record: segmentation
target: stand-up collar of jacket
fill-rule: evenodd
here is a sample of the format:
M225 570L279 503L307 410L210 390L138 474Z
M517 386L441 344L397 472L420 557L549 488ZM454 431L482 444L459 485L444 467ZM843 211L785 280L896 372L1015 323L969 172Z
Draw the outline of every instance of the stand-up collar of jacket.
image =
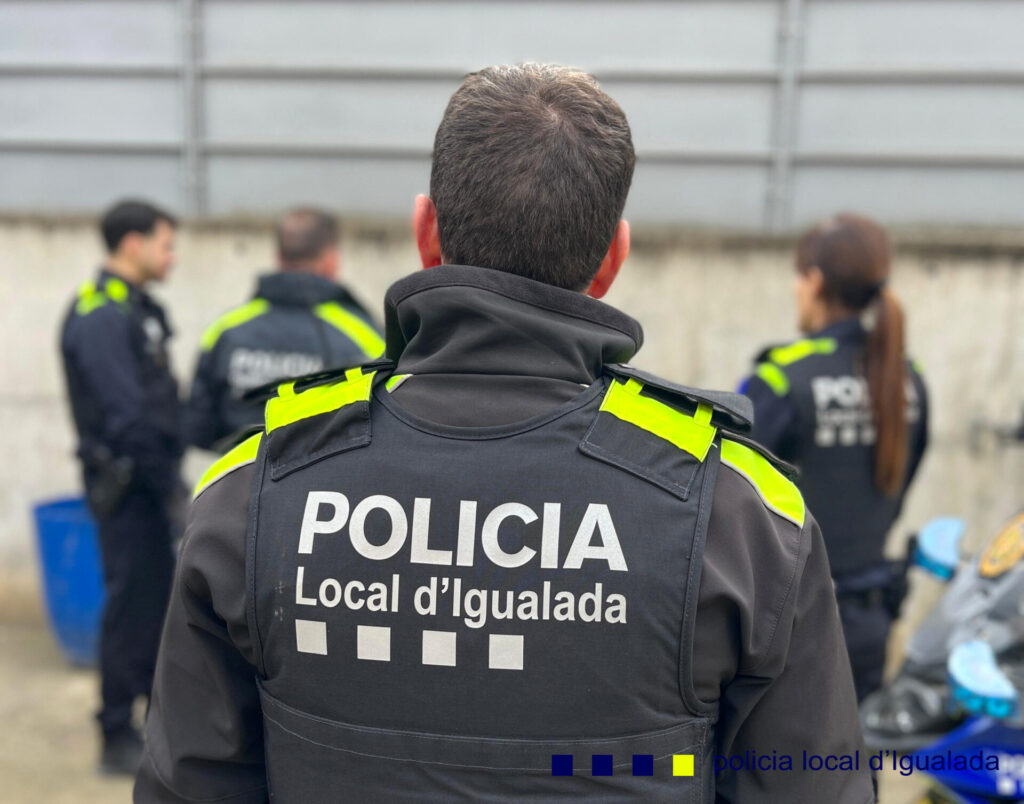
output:
M257 284L256 296L267 300L272 304L305 307L333 301L351 304L355 301L344 287L330 280L313 274L296 271L276 271L260 275Z
M812 334L810 338L832 338L843 344L862 344L866 338L867 333L859 317L853 316L832 323Z
M644 342L640 323L612 307L587 296L500 271L473 267L448 265L420 271L391 285L385 297L387 356L398 363L398 374L494 374L545 377L589 385L600 375L603 364L629 361Z

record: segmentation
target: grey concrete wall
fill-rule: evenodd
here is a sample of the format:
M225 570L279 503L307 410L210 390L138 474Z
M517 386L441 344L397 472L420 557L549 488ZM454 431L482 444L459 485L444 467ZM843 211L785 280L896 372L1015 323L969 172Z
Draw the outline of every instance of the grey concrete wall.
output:
M951 514L968 519L972 544L985 540L1021 503L1024 449L984 445L977 455L968 449L970 426L975 419L1016 420L1024 398L1024 248L1013 246L969 249L929 245L925 239L899 250L892 283L908 310L910 352L923 363L933 398L932 446L893 542L934 515ZM37 500L75 490L78 485L56 341L59 321L77 284L91 275L102 256L92 223L0 220L0 426L5 456L0 463L0 618L38 617L37 569L29 507ZM633 252L608 300L642 321L648 341L635 363L685 383L731 389L761 344L794 334L789 243L637 232ZM269 229L257 224L206 224L181 231L179 264L168 285L155 291L168 305L178 332L173 352L179 377L190 376L200 333L209 321L250 294L255 273L272 259ZM418 267L411 238L405 228L366 225L349 225L344 247L345 273L357 292L376 307L388 283ZM194 479L209 456L190 455L186 470Z

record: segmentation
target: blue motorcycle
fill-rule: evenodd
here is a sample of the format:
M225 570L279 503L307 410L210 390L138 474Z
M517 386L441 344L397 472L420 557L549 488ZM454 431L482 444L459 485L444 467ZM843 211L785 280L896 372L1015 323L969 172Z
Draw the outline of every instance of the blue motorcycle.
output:
M1024 713L1020 702L1024 688L1024 512L1007 524L980 555L961 568L959 547L964 528L959 519L935 519L919 532L913 563L948 584L942 599L910 638L905 662L895 680L865 700L860 711L868 750L900 752L898 765L902 772L927 773L936 783L920 804L978 804L1024 800Z

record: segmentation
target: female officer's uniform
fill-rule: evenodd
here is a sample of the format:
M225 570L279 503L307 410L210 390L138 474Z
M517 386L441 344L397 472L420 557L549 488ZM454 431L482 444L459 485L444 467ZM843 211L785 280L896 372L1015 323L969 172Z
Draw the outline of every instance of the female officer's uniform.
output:
M868 386L861 367L867 333L859 318L853 317L832 324L805 339L764 350L758 357L754 374L739 389L753 400L755 409L753 437L783 459L797 465L802 472L798 485L823 531L858 693L860 699L881 684L887 634L902 597L903 568L885 560L883 553L887 532L900 511L905 493L915 475L927 444L927 395L918 367L912 361L907 368L908 462L902 491L891 497L876 486L873 455L876 436Z

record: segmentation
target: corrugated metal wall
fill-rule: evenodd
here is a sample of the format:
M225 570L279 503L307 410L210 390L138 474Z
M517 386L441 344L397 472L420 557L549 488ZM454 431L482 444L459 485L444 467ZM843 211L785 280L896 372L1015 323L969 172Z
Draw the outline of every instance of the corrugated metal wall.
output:
M539 59L577 65L593 71L630 116L640 160L627 215L635 222L783 232L842 206L866 210L893 224L1013 226L1024 217L1024 0L720 0L713 2L329 2L325 0L0 0L0 212L90 213L123 194L145 194L193 216L263 215L300 200L324 204L351 215L405 216L414 193L426 190L432 137L448 96L466 71L491 63Z

